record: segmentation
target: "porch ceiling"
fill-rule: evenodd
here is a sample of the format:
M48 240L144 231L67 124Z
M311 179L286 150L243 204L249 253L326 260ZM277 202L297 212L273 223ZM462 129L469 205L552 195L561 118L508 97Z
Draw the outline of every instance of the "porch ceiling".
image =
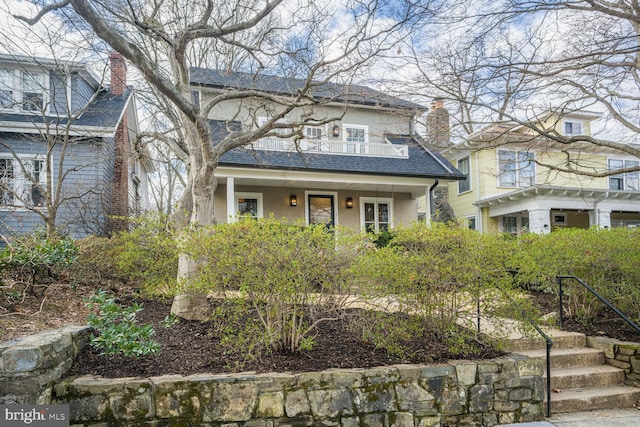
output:
M640 191L631 191L599 189L543 186L534 186L479 200L473 204L482 208L508 204L511 204L538 197L543 197L548 200L558 199L559 200L576 199L596 201L612 200L640 202Z

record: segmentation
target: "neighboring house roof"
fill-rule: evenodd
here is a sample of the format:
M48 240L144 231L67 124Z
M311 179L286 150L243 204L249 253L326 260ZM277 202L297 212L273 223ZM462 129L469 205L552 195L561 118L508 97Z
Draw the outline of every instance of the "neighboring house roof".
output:
M242 147L231 150L221 156L219 166L246 167L272 169L368 174L382 176L396 176L422 178L464 179L464 175L450 165L448 161L439 154L426 148L422 140L412 136L388 135L386 139L392 144L407 145L409 153L408 158L392 158L349 155L324 154L301 152L291 152L260 150ZM227 134L227 122L212 120L211 125L214 143L223 139Z
M114 131L119 123L123 113L133 94L132 88L128 87L127 91L121 96L116 96L112 94L107 90L102 90L92 102L89 106L86 107L80 116L73 120L71 126L79 132L85 131L88 132L98 129ZM0 129L9 127L15 131L20 132L27 132L29 127L35 132L38 125L46 124L51 125L66 126L70 118L66 115L57 116L53 115L48 115L44 117L40 114L18 113L10 113L2 112L0 115Z
M276 95L289 96L296 96L299 90L307 86L308 80L267 75L238 72L228 72L219 70L199 68L193 67L191 71L190 79L192 85L221 89L254 90ZM345 85L329 82L311 82L310 87L312 96L322 100L381 107L422 111L428 109L418 104L398 98L364 86L352 84Z

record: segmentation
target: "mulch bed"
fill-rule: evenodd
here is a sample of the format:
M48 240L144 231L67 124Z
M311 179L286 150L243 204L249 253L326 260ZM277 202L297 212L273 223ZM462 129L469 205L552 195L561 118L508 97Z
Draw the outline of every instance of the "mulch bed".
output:
M257 360L245 362L236 355L225 353L214 332L216 326L211 322L205 322L181 320L168 329L160 323L170 312L170 304L152 300L143 300L143 309L138 315L139 322L153 325L156 331L155 340L161 344L161 351L155 356L132 357L112 356L102 356L94 347L86 346L67 375L99 375L105 377L155 376L168 374L227 373L236 371L273 372L296 372L317 371L333 368L362 368L405 363L433 363L460 358L483 359L493 358L503 354L486 345L473 341L475 351L455 356L446 350L439 336L431 335L416 336L406 344L411 345L410 356L402 358L392 356L382 349L377 349L370 343L363 341L358 333L342 321L322 322L315 339L316 343L313 350L296 353L282 352L261 355Z
M602 312L596 316L594 320L586 324L570 317L562 319L564 324L563 329L567 331L583 333L589 336L604 336L617 339L623 341L640 342L640 332L637 331L622 319L617 317L612 311L605 306ZM531 292L532 301L537 308L544 314L555 312L559 312L559 306L558 297L555 293L535 292Z

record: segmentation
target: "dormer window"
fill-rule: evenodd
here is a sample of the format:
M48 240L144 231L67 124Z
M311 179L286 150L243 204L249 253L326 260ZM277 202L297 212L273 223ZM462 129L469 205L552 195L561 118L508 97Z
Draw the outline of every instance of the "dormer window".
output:
M42 111L45 107L45 93L46 85L45 72L25 71L10 69L0 69L0 108L5 109L19 109L23 111L36 112Z
M582 127L582 123L578 121L565 121L564 124L564 134L568 136L575 135L582 135L583 133Z

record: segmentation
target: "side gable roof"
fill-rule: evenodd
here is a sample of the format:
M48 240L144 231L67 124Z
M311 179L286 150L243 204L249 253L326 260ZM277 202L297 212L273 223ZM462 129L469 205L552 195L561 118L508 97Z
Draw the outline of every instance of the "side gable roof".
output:
M222 155L219 162L221 166L307 171L314 172L367 174L381 176L395 176L419 178L464 179L464 175L452 166L444 157L426 148L423 141L417 137L398 135L388 135L387 140L393 144L408 145L409 158L397 158L345 155L259 150L248 147L235 148ZM220 141L228 134L226 121L210 121L214 141Z
M290 78L261 74L255 74L239 72L227 72L220 70L192 67L190 77L191 85L220 89L254 90L275 95L288 96L296 96L299 90L305 87L308 82L303 79ZM329 82L312 82L310 86L312 97L327 101L409 110L426 111L427 108L418 104L398 98L364 86L352 84L345 85Z

